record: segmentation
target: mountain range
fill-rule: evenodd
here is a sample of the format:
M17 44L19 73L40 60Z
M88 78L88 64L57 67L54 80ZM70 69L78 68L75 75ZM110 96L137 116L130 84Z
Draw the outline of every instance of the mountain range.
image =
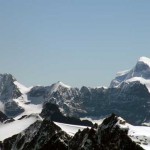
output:
M106 149L130 149L143 149L137 144L147 145L149 139L144 139L143 135L141 141L133 139L136 137L131 134L134 138L129 137L128 133L129 131L128 125L132 128L129 124L138 125L150 125L150 59L142 56L131 70L123 71L119 72L111 82L109 87L95 87L95 88L83 86L81 88L73 87L66 85L60 81L48 86L36 86L28 88L21 84L10 74L0 74L0 123L7 125L19 123L24 126L9 136L4 137L0 140L5 140L0 144L2 149L6 150L13 149L48 149L48 147L55 149L57 145L59 149L92 149L90 148L106 150L104 147L109 147ZM60 123L71 124L79 126L90 126L91 128L85 129L78 127L84 131L78 131L72 138L57 125L58 121ZM88 118L106 118L101 125L94 126L89 120L81 120L78 118ZM128 124L121 120L121 126L117 123L120 118L116 116L120 116L127 120ZM35 133L31 135L32 128ZM47 132L53 133L50 136ZM123 138L125 138L128 142L126 143ZM107 143L109 138L111 143ZM113 113L117 115L109 115ZM115 139L117 143L115 146ZM89 140L87 137L89 134ZM25 137L31 137L28 139ZM32 147L36 145L38 147Z
M137 62L134 68L127 71L119 72L116 78L111 81L109 88L102 87L92 88L84 86L80 88L76 88L66 85L60 81L56 83L49 86L36 86L29 88L22 85L10 74L0 74L0 100L3 104L5 109L5 114L10 117L15 117L19 115L28 114L32 112L33 109L35 113L40 113L42 106L44 102L50 102L55 104L59 106L60 111L66 116L81 117L88 117L86 116L95 117L101 117L106 116L112 113L112 112L124 118L129 122L136 125L140 125L146 122L146 123L150 121L150 87L149 89L150 81L150 59L145 57L141 57Z

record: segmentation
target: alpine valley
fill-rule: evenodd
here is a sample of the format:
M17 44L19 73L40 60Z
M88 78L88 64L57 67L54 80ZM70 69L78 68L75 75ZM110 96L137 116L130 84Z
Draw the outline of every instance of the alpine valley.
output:
M135 66L130 70L119 72L116 77L112 81L109 87L97 87L93 88L84 86L80 88L73 87L66 85L60 81L48 86L36 86L28 88L21 84L10 74L0 74L0 149L3 150L76 150L144 150L142 149L150 150L150 59L142 56L137 62Z

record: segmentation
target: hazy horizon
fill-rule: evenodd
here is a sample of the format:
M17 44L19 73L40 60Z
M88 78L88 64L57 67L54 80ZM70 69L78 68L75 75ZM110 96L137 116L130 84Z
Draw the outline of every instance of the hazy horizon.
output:
M130 69L135 65L140 56L150 57L150 8L149 10L150 1L144 2L137 0L136 2L127 0L123 2L118 0L111 1L97 0L93 1L87 0L79 1L81 0L71 1L66 0L58 1L39 0L23 1L15 0L13 1L0 1L0 8L0 73L11 73L21 83L27 86L36 85L49 85L58 81L61 81L73 87L80 87L83 85L92 87L99 86L108 86L118 71Z

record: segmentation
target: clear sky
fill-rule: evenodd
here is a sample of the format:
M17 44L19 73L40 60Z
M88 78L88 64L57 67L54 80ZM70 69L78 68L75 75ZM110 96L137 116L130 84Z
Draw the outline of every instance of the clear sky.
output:
M82 86L80 85L92 86L109 85L110 81L114 78L117 71L129 69L133 67L140 56L145 56L150 57L150 0L83 0L10 0L0 0L0 73L11 73L22 83L28 86L33 85L49 85L54 82L61 81L72 86Z

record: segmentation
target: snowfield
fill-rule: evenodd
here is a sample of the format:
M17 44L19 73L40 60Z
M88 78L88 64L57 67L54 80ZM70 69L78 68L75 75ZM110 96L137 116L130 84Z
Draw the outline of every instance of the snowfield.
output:
M33 113L37 113L37 114L41 113L42 109L42 104L34 105L36 104L31 104L30 102L26 101L23 100L25 99L21 97L17 99L14 99L15 102L21 107L25 110L24 112L14 118L16 120L25 115L29 115Z
M33 113L35 113L39 114L42 110L42 104L34 105L36 104L31 104L27 97L27 93L31 90L32 87L30 87L28 88L16 81L13 83L18 87L22 94L23 95L18 98L13 100L20 106L20 107L24 109L24 112L19 115L13 119L17 119L16 120L19 118L24 115L29 115Z
M127 122L123 119L124 118L118 117L118 122L115 124L118 126L122 129L126 129L128 130L128 134L130 138L146 150L150 150L150 127L142 126L134 126L130 124L126 123Z
M150 150L150 127L140 126L134 126L130 125L129 128L129 132L128 134L131 139L137 143L146 150Z
M4 124L1 123L0 126L0 141L4 141L3 140L10 137L23 131L24 130L36 121L40 119L41 118L39 118L36 116L30 116L29 118L25 118L21 120L16 120L16 121Z

